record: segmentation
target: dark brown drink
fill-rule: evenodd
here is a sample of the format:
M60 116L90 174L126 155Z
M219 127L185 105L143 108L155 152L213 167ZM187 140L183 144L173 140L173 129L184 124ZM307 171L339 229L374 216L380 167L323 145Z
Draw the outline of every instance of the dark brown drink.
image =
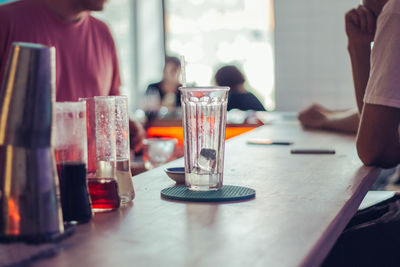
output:
M69 222L73 221L78 222L86 222L90 220L92 216L91 204L87 185L86 172L86 167L85 163L77 162L65 162L63 163L57 164L57 169L59 178L60 186L61 201L64 221Z

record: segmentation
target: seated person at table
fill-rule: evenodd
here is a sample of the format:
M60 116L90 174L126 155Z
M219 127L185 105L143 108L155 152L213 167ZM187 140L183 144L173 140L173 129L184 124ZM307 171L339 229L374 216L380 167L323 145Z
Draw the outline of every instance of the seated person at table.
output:
M11 46L13 42L24 42L37 43L55 47L56 55L56 101L77 101L79 97L118 95L121 83L115 45L109 29L104 23L90 15L90 12L102 10L106 0L82 0L78 1L66 0L24 0L0 5L0 84L3 84L7 60L9 56ZM132 121L130 125L135 137L132 141L135 145L135 151L140 149L144 135L144 131L141 125Z
M367 52L371 53L371 67L363 66L365 68L359 68L355 77L357 103L361 114L359 130L357 138L357 151L362 161L367 165L373 165L385 168L396 166L400 163L399 123L400 119L400 37L400 1L389 0L384 9L377 22L377 30L372 51L364 47ZM358 58L359 54L349 49L351 57ZM379 2L386 2L382 0Z
M336 110L330 110L319 104L314 104L307 108L299 112L298 118L303 127L307 128L322 129L344 132L357 134L358 126L360 120L359 111L361 112L359 100L357 98L358 109ZM373 18L369 17L370 20L373 20L373 28L369 29L365 29L364 21L359 19L358 16L366 17L361 13L366 7L362 6L351 13L354 17L346 16L346 31L349 41L349 45L348 47L351 57L353 72L354 87L358 87L361 86L360 81L358 81L359 73L358 69L367 69L369 74L370 47L369 49L370 44L373 40L376 20L376 14ZM367 2L379 7L388 0L375 0ZM367 33L363 35L353 30L354 26L355 25ZM353 45L353 40L357 40L358 45ZM356 21L351 23L350 18ZM366 81L362 81L366 87Z
M229 65L222 67L216 72L215 77L215 81L218 86L229 86L230 88L228 99L228 103L227 110L238 109L245 111L248 110L261 111L265 111L264 107L258 99L251 93L247 91L244 85L245 79L243 75L239 70L239 69L232 65Z
M328 130L353 134L357 134L358 127L360 119L360 115L357 108L342 110L331 110L319 104L313 104L313 105L300 112L299 113L298 118L303 127L307 128ZM364 37L358 32L351 29L352 23L349 17L346 21L346 31L349 41L349 47L353 52L353 54L358 51L358 56L352 59L353 72L356 76L354 78L359 77L357 69L367 68L369 74L369 66L370 48L364 50L360 49L360 45L354 45L354 40L358 40L366 43L368 47L373 38L369 32L367 37ZM379 190L391 188L398 186L400 183L400 165L396 168L383 170L374 184L371 189L374 190ZM378 6L378 11L386 1L379 0L381 1L372 1L373 5ZM353 84L358 87L361 83L356 79ZM366 7L360 7L361 10ZM376 21L376 17L372 18ZM354 11L348 14L353 14ZM357 12L362 12L358 10Z
M161 81L157 83L150 84L146 90L146 95L155 94L159 96L160 101L160 105L168 108L181 107L180 92L178 89L181 86L179 82L179 77L181 68L181 64L179 59L175 57L166 57L165 62L163 73L163 77Z
M357 140L357 152L365 165L373 165L385 168L395 166L400 163L400 144L399 140L400 102L400 1L394 0L364 0L363 5L346 13L346 29L349 40L348 47L352 64L354 82L358 107L361 114ZM400 242L400 199L398 195L387 201L374 206L369 210L357 214L352 220L338 240L325 262L323 266L399 266L400 262L397 255ZM371 52L370 42L375 41Z

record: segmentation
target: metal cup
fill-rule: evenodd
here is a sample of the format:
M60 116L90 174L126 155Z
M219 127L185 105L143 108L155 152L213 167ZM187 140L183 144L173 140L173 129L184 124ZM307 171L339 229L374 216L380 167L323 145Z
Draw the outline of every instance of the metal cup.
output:
M55 60L55 48L41 45L25 43L13 43L7 67L5 79L0 94L0 239L36 239L63 233L64 229L59 196L59 189L51 138L52 132L52 106L55 99Z

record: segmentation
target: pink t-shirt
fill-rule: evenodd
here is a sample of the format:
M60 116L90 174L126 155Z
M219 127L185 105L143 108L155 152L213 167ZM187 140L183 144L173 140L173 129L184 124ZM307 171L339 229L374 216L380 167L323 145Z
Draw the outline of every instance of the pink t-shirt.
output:
M56 47L56 101L77 101L79 97L119 95L120 80L116 48L109 30L105 24L87 13L83 18L76 23L67 23L56 17L40 0L24 0L0 6L0 84L3 83L5 69L11 46L13 42L31 42Z
M364 98L364 102L370 104L382 105L391 107L400 108L400 0L389 0L385 5L381 13L378 18L377 25L377 29L375 35L374 44L371 56L371 71Z

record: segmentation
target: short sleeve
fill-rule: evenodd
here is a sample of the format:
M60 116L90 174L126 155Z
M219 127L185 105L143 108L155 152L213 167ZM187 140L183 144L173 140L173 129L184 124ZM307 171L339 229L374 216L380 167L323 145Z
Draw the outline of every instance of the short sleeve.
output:
M371 71L364 98L364 102L370 104L374 104L400 108L400 13L382 13L378 20L378 25L371 56Z

